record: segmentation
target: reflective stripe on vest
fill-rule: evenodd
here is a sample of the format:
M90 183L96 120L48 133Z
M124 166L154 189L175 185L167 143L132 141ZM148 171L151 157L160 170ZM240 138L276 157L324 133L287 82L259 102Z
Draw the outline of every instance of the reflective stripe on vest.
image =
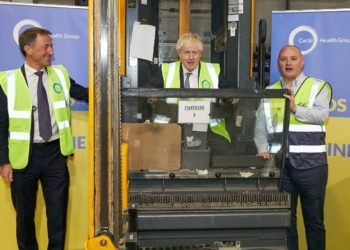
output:
M218 89L219 85L219 81L218 76L216 73L215 68L214 70L214 65L209 63L205 63L205 65L206 65L211 79L213 83L213 87L214 89Z
M326 146L324 145L290 145L289 148L289 153L322 153L326 152Z
M6 72L7 74L7 100L9 117L9 121L12 126L12 121L15 119L21 119L22 121L29 120L30 123L31 117L31 109L29 110L15 110L15 108L16 84L15 80L16 78L16 70L11 70ZM29 132L19 131L18 131L9 131L9 139L12 140L23 141L27 141L29 146L30 134Z
M10 70L12 71L7 71L7 79L8 85L7 83L8 108L9 118L18 118L29 119L31 116L31 112L29 111L18 111L14 109L15 103L15 94L16 90L15 79L15 70Z
M58 101L54 101L53 103L53 107L55 110L63 108L67 108L65 107L69 106L69 93L66 82L65 78L61 69L55 67L55 66L51 67L53 68L59 79L62 86L63 91L65 96L65 100ZM68 128L69 126L69 121L67 121L68 123Z
M70 115L70 95L69 97L70 81L69 76L65 68L61 65L55 65L47 68L50 75L50 79L53 85L50 89L50 98L53 104L54 110L55 119L58 126L59 131L60 143L60 150L63 155L71 155L74 151L72 135L70 123L71 116Z
M68 90L66 81L63 73L61 69L57 68L56 66L52 66L52 68L57 75L62 86L63 91L65 96L65 100L58 101L54 101L53 103L53 107L55 111L56 110L64 108L64 109L68 107L66 106L69 106L69 90ZM63 120L65 121L61 121L57 122L57 123L59 130L65 129L66 128L70 128L70 121L68 120Z
M310 96L309 101L310 99L308 107L311 108L313 105L317 95L319 91L320 83L321 85L322 81L318 79L315 79L311 89Z
M65 95L65 97L67 104L68 104L70 100L69 99L69 90L68 90L66 81L64 76L62 70L54 66L52 66L52 67L57 75L62 85L63 90Z
M175 62L164 65L163 63L162 70L164 66L167 66L167 73L165 85L165 88L172 88L172 85L175 77L176 67L179 67L180 65L179 63ZM166 98L166 102L170 104L177 104L178 102L178 98ZM180 86L180 84L179 85L177 88L181 87ZM179 78L178 81L180 83L180 80ZM164 75L164 72L163 73Z
M166 79L165 88L171 88L172 83L174 78L176 65L176 62L172 62L174 63L169 63L168 66L169 67L168 70L168 74Z
M11 166L15 169L19 169L24 167L27 165L29 152L31 123L32 115L31 116L32 109L32 105L30 93L24 77L20 69L1 72L2 76L1 86L7 96L8 116L9 127L8 128L9 135L8 142L8 155ZM6 78L2 78L5 74Z
M9 139L14 140L25 140L29 141L30 139L30 133L24 132L10 132L9 135Z
M289 131L292 132L325 132L326 130L326 126L324 125L316 125L310 124L306 125L292 124L289 127Z
M288 150L290 159L296 167L309 167L316 166L320 164L325 164L325 157L326 147L324 139L323 140L326 129L325 124L317 125L298 121L295 116L291 112L289 128L289 146ZM302 104L306 107L312 108L316 98L321 89L325 86L326 82L313 78L307 78L302 84L296 94L294 102ZM272 127L274 121L272 113L282 109L284 114L284 101L280 100L272 100L268 103L264 101L264 106L266 117L266 121L268 124L268 128ZM320 155L311 158L314 160L302 161L301 157L296 157L296 154L305 154L303 153L312 154ZM275 89L282 89L282 83L277 82L268 88ZM279 124L283 123L281 114L277 114L278 118L277 119ZM301 135L305 133L307 139L299 140L305 136ZM273 107L268 105L277 105Z
M66 121L58 122L58 128L61 130L67 128L71 127L70 126L69 121L68 120L64 120Z

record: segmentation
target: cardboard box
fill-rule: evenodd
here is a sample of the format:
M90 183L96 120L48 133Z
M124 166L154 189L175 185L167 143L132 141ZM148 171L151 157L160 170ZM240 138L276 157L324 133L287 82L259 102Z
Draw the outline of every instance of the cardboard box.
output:
M146 170L168 170L170 171L179 170L181 165L181 127L177 124L170 123L168 124L156 124L122 123L122 143L128 143L129 148L128 161L128 167L129 171Z

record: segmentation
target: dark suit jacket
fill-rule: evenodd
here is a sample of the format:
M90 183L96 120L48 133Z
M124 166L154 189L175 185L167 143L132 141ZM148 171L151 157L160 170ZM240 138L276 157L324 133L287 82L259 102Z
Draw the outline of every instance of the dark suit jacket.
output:
M9 130L8 132L9 124L9 118L7 101L7 97L2 88L0 86L0 165L9 163L8 152L8 142ZM70 93L71 97L88 102L88 88L85 88L78 84L72 79L70 77L71 84ZM32 118L31 135L31 144L32 144L34 132L33 128L34 126ZM26 79L24 68L22 65L21 70L24 77Z

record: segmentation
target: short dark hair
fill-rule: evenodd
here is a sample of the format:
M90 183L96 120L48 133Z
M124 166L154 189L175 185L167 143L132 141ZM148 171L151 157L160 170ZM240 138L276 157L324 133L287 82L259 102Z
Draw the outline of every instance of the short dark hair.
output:
M19 47L24 57L25 55L26 57L26 51L25 53L24 47L27 45L31 45L36 39L38 34L41 35L51 35L51 32L48 30L41 28L37 27L33 27L26 30L19 35Z

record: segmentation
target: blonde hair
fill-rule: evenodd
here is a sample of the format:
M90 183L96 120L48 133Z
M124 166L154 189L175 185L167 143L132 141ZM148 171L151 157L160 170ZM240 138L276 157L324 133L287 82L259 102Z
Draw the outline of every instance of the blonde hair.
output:
M199 51L200 51L201 54L203 50L203 44L202 39L198 34L194 33L184 33L178 40L176 46L177 53L180 53L186 43L194 43Z

